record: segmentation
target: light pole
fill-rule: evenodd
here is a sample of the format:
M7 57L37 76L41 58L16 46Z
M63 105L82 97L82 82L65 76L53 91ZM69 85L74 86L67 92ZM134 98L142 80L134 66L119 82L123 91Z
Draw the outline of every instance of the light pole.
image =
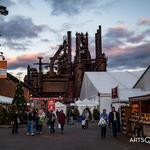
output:
M100 93L98 91L98 107L100 113Z
M5 60L5 58L2 51L1 53L0 51L0 60L3 61Z
M6 7L1 5L0 6L0 14L5 16L8 15L8 11ZM5 57L3 56L3 52L0 52L0 58L1 56L2 60L5 60ZM0 35L1 37L1 33ZM1 43L0 45L1 47Z

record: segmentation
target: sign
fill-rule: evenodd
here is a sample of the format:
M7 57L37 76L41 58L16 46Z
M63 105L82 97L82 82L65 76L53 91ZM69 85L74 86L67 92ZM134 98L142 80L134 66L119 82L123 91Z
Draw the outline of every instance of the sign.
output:
M49 101L48 102L48 111L55 111L55 101L51 100Z
M0 61L0 78L7 78L7 61L1 60Z
M41 101L62 101L64 99L60 97L54 97L50 98L44 97L30 97L30 101L31 100L35 101L33 100Z
M112 99L118 98L118 87L116 87L112 89Z

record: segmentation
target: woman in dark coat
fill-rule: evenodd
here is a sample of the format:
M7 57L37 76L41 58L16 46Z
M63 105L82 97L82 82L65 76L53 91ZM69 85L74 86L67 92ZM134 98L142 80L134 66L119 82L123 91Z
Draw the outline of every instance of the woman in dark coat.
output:
M18 133L18 125L20 122L18 111L17 110L13 113L12 118L12 134L17 133Z
M66 117L64 113L63 114L63 110L61 110L58 117L58 121L61 127L61 133L63 134L65 122Z

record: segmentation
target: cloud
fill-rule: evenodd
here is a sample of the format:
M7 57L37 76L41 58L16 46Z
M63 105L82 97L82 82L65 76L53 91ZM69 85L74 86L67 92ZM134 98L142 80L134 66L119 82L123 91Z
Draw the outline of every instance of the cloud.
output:
M150 58L150 46L149 42L147 43L146 43L136 46L131 46L123 48L117 49L117 51L119 51L118 55L111 55L108 60L109 60L109 67L112 68L112 67L117 69L119 68L123 69L140 68L138 67L144 68L148 67L150 64L150 60L149 62Z
M128 38L127 41L127 42L134 43L138 43L143 41L145 37L145 35L143 34L138 34L140 35L135 35Z
M50 0L44 0L50 4L52 11L51 9L51 14L54 15L60 15L65 14L70 16L71 15L76 15L84 11L86 12L93 11L99 11L101 12L102 10L106 10L106 8L111 8L111 6L117 1L113 0L104 0L106 1L102 0L101 1L97 0L54 0L48 1Z
M26 50L30 48L29 46L32 46L33 42L32 41L33 38L39 38L43 39L40 36L40 34L46 32L44 31L49 32L56 35L57 31L56 31L49 27L45 25L35 25L32 20L33 19L22 16L16 16L12 17L8 20L4 19L4 18L0 20L0 32L2 36L1 38L3 39L3 45L4 45L11 49L16 50ZM41 42L48 42L48 40L44 39L45 40L41 40Z
M147 18L144 17L140 18L140 19L138 23L138 25L146 25L150 26L150 18Z
M109 28L107 33L106 33L105 37L110 39L111 38L127 38L133 35L135 33L132 31L130 31L126 28L128 27L122 26L117 26L115 27Z
M11 6L15 4L12 0L0 0L0 5L7 6L5 7Z
M47 56L43 53L31 53L33 52L26 54L16 57L12 58L9 58L7 59L8 63L8 69L13 70L11 69L22 68L27 68L27 65L34 65L32 64L38 61L38 59L37 61L38 56L42 56L49 57Z
M7 21L3 19L4 20L0 20L0 28L2 35L2 37L8 39L6 40L15 39L21 39L30 38L34 38L38 37L39 33L40 33L47 27L44 25L35 25L32 20L31 18L27 18L22 16L17 16L13 17L9 20Z
M52 10L51 14L54 15L58 15L63 14L72 15L77 14L79 13L81 9L86 7L90 4L91 4L92 1L97 1L95 0L50 0L52 1L44 0L48 2L49 2L52 7Z
M27 50L30 45L31 47L32 43L30 40L26 41L20 41L22 42L11 40L8 41L10 42L6 41L1 45L6 46L9 48L15 50L13 49L18 50Z
M109 68L120 69L135 69L141 67L141 68L145 68L150 65L150 45L148 39L150 31L147 29L139 34L134 31L129 30L126 26L117 26L115 27L109 28L105 35L103 37L103 52L105 52L108 57L108 66ZM147 41L146 39L147 37Z
M127 26L123 25L117 25L117 26L109 28L108 29L108 30L104 36L103 35L104 44L104 48L108 49L112 49L114 47L118 47L125 46L126 43L134 44L138 44L145 41L146 38L150 36L150 28L148 28L144 31L140 31L142 32L140 34L133 30L129 30Z
M50 42L50 40L45 38L46 39L41 39L42 42Z

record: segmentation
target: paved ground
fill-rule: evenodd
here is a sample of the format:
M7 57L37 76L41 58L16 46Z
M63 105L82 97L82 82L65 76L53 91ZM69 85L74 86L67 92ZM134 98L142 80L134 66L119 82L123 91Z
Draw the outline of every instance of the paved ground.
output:
M66 126L65 131L63 135L58 132L54 134L49 133L47 128L44 128L44 132L42 135L28 136L25 135L25 128L20 128L19 130L19 134L15 135L11 135L11 129L9 128L0 128L0 149L3 150L55 150L101 150L99 149L108 150L150 150L150 144L140 143L131 143L129 142L129 138L121 134L119 135L117 139L114 139L111 134L111 130L108 130L107 138L105 140L100 138L100 131L96 123L91 123L89 129L85 130L81 129L81 127L77 122L76 125L72 126Z

